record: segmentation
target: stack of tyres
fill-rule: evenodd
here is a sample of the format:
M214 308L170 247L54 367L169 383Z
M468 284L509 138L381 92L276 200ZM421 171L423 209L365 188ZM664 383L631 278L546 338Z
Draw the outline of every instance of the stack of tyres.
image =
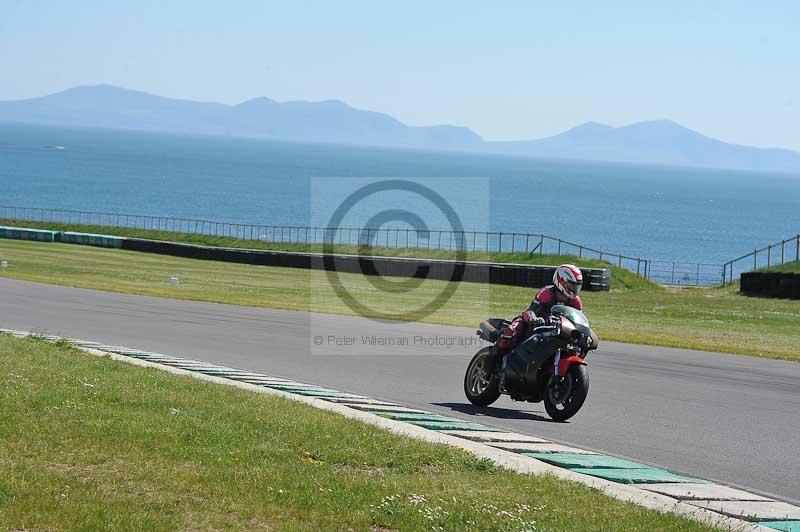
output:
M740 289L742 293L766 297L800 299L800 274L784 272L746 272L741 275L740 284Z
M583 289L590 291L606 291L610 290L611 272L608 268L582 268L581 270L584 278Z
M756 272L747 272L741 274L740 281L740 291L744 293L757 293L762 291L763 281L763 277Z
M790 274L786 275L782 275L779 279L777 290L778 289L779 297L795 299L800 299L800 274Z

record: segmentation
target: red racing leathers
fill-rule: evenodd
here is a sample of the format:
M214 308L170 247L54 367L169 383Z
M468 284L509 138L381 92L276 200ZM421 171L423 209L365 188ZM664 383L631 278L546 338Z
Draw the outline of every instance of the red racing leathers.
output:
M541 324L540 318L547 318L553 306L559 304L570 306L579 310L583 310L583 305L579 295L572 299L568 299L553 285L548 285L538 291L529 309L513 319L510 325L503 329L498 346L500 355L509 351L525 338L531 335L534 327Z

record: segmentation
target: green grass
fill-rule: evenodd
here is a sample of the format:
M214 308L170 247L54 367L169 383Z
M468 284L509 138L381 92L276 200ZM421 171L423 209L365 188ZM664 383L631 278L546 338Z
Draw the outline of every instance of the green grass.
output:
M198 260L65 244L0 240L0 259L9 260L9 269L0 272L0 276L81 287L147 295L306 311L353 314L332 289L325 272L321 271L257 266ZM610 292L587 292L583 294L588 316L601 339L637 343L719 351L800 361L797 339L800 328L800 301L748 297L738 294L736 285L723 288L650 289L646 288L615 289ZM440 293L445 285L442 281L427 280L418 288L405 293L389 294L372 286L370 279L360 275L341 274L342 283L361 301L377 312L407 311L411 317L427 322L474 327L488 316L514 316L530 303L535 289L461 282L451 299L436 313L424 317L413 313ZM181 281L178 288L169 286L168 278L177 274Z
M609 498L592 488L546 476L518 475L457 449L396 436L380 429L296 402L258 394L87 355L71 347L0 335L0 528L14 530L190 530L206 529L257 530L533 530L702 531L710 528L677 516L662 514Z
M322 244L312 244L277 242L266 242L259 240L246 240L229 237L121 227L111 227L81 224L63 224L51 222L33 222L10 219L0 219L0 225L46 229L58 231L70 231L160 240L208 246L318 253L322 251ZM548 265L557 265L569 261L581 267L610 268L612 275L612 288L647 288L656 289L658 285L618 266L600 260L564 255L531 254L523 252L471 252L466 252L466 259L472 261ZM418 248L397 248L376 246L369 250L371 255L378 256L442 259L455 259L456 251ZM336 244L334 248L335 253L350 254L357 254L366 250L353 245Z
M780 265L772 266L759 271L781 272L800 273L800 261L793 261Z

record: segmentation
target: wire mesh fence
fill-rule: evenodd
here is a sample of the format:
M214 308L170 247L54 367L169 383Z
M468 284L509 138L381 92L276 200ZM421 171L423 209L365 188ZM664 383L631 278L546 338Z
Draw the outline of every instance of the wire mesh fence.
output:
M672 261L650 260L649 265L648 278L662 284L685 286L704 286L721 284L722 280L723 268L720 264L699 263Z

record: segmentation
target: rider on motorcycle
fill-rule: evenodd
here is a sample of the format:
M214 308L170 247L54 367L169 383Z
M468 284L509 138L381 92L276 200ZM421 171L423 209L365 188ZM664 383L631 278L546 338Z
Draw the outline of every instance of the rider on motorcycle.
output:
M582 285L583 278L580 269L571 264L562 264L554 271L553 284L541 288L536 294L529 308L513 319L511 323L502 331L500 340L497 345L486 358L483 365L484 371L488 374L493 374L506 353L516 346L521 341L531 335L534 329L548 324L551 309L555 305L566 305L583 311L583 304L579 295Z

